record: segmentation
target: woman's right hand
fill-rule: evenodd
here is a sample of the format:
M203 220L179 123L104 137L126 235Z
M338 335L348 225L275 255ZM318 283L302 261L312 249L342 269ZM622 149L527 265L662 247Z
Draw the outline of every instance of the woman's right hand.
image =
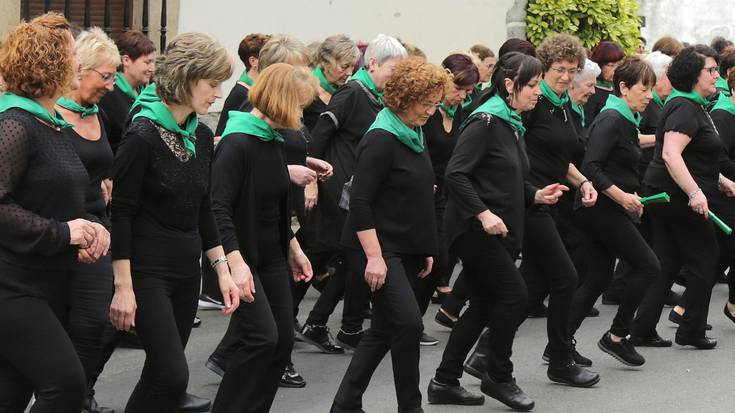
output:
M135 319L137 307L136 300L132 287L116 287L115 292L110 307L110 314L109 314L112 325L118 330L125 331L129 331L131 327L135 327Z
M387 273L387 267L382 256L377 256L372 258L368 258L364 276L366 281L370 287L371 291L374 292L381 288L384 285Z
M630 212L635 213L640 215L643 209L643 205L640 201L640 197L636 194L630 193L623 193L618 202L625 210Z
M506 237L508 233L508 230L502 219L494 214L487 210L479 215L479 219L482 225L485 232L491 235L499 235L502 237Z
M255 298L254 296L256 292L253 277L250 269L248 265L243 263L242 265L235 265L230 267L231 276L239 290L240 299L248 303L252 303Z
M86 248L90 247L95 239L96 231L92 222L84 219L75 219L67 222L70 232L70 245L78 246L81 248Z
M689 201L689 205L695 213L702 214L707 220L709 211L707 198L700 189Z

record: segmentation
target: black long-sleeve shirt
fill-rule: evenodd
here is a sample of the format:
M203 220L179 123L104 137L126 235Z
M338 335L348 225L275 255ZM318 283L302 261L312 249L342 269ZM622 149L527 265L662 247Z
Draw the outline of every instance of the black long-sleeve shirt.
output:
M639 127L640 134L649 135L655 135L657 130L663 108L655 102L651 101L646 108L644 112L641 113L641 119ZM654 151L654 147L647 148L643 148L641 158L639 162L639 177L642 179L648 166L653 158Z
M312 102L312 104L305 108L303 112L303 120L305 125L309 131L313 131L317 123L319 118L323 112L327 110L327 105L319 96Z
M229 111L238 110L246 101L248 103L249 89L240 83L236 82L223 104L219 119L215 131L215 136L221 136L226 126L227 121L229 118Z
M287 165L296 165L305 166L308 154L308 146L311 139L308 129L304 125L299 129L279 129L278 131L284 139L283 149L285 161ZM304 188L295 184L290 181L289 188L289 194L290 212L295 212L297 216L301 216L305 213L304 202Z
M509 231L505 241L514 250L520 251L523 239L525 207L532 204L537 189L527 181L529 169L529 164L523 139L518 137L506 122L486 113L480 113L471 117L462 131L447 168L445 182L449 197L445 214L445 226L448 246L462 234L471 230L483 231L482 226L476 216L483 211L488 210L502 219Z
M605 105L609 96L614 93L613 91L595 86L595 93L590 96L587 102L584 106L585 118L587 125L591 125L595 118L600 112Z
M431 116L422 128L432 163L435 175L435 183L437 186L437 192L444 193L444 177L446 168L455 146L460 133L460 128L464 119L464 115L460 104L452 121L451 129L448 133L444 127L442 114L439 109Z
M126 124L134 100L120 90L116 84L113 91L105 94L98 104L100 111L100 115L105 129L106 135L113 152L116 152L120 144L127 125Z
M112 223L112 243L111 248L113 260L130 259L133 274L151 273L172 276L193 276L200 273L199 261L202 250L207 250L220 244L219 237L210 204L210 170L213 147L213 133L201 123L196 131L196 155L184 161L179 159L162 135L165 131L146 118L139 118L132 121L117 152L114 164L111 219ZM176 152L182 152L183 145L176 136Z
M367 133L357 148L358 160L350 195L350 207L342 238L342 245L356 250L362 248L356 233L370 228L376 230L382 252L428 256L437 255L437 230L433 202L434 177L427 149L417 153L402 143L390 132L380 129L373 129Z
M721 173L729 179L735 179L735 116L726 110L718 109L710 112L711 117L717 129L723 146L723 150L721 156L720 165Z

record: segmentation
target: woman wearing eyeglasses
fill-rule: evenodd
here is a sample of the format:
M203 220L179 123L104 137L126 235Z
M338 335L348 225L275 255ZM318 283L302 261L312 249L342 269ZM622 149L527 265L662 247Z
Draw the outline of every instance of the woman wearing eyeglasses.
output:
M605 105L609 96L614 93L612 83L615 70L625 56L623 48L617 43L610 41L602 41L592 49L590 59L599 65L601 72L597 80L595 93L584 106L587 124L590 125L596 116Z

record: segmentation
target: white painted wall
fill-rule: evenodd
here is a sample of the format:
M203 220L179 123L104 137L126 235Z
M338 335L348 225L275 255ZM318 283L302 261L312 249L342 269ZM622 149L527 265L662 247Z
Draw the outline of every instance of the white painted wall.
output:
M640 14L646 16L646 27L643 28L642 33L647 40L650 48L657 39L665 35L671 35L685 42L709 44L712 38L716 36L723 36L735 41L735 2L731 0L710 0L706 1L692 0L640 0L641 6Z
M214 37L232 52L237 64L234 77L223 86L226 95L244 68L236 54L238 44L246 34L254 32L291 34L308 44L333 34L342 33L349 34L355 41L370 41L378 32L401 37L404 41L418 45L427 55L430 61L438 63L451 51L468 48L475 43L485 44L496 51L506 38L506 14L514 0L376 0L368 1L346 0L180 0L179 33L191 31L204 32ZM222 103L221 99L211 110L219 110Z

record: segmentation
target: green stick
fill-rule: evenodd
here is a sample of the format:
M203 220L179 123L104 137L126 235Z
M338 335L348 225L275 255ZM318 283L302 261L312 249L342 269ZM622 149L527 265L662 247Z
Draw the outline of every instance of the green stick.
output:
M709 218L726 234L728 235L732 234L733 230L725 223L711 211L709 211L708 214Z
M666 203L670 202L670 198L668 194L665 192L664 192L650 196L641 198L640 201L642 204L647 205L659 203Z

